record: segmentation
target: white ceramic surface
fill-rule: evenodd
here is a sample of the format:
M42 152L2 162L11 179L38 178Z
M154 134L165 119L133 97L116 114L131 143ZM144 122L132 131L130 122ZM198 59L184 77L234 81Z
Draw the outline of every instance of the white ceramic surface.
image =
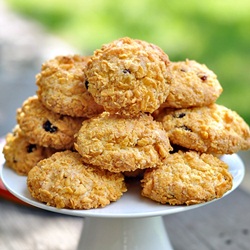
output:
M207 204L211 202L188 206L176 206L162 205L141 196L139 183L130 184L128 187L128 191L117 201L112 203L104 208L85 210L58 209L44 204L33 199L30 195L26 185L26 177L17 175L13 170L1 163L1 177L4 184L11 193L20 199L34 206L47 210L64 214L83 217L91 217L114 218L135 218L155 216L160 216L190 210ZM221 159L229 164L230 171L234 177L232 190L231 190L224 195L226 195L233 191L236 187L237 188L243 179L245 170L244 165L237 153L232 155L225 155ZM3 158L2 153L1 158Z
M84 228L85 228L82 232L78 245L78 250L173 250L172 246L166 231L163 220L161 216L155 216L157 217L134 218L97 218L89 217L85 218L84 223Z

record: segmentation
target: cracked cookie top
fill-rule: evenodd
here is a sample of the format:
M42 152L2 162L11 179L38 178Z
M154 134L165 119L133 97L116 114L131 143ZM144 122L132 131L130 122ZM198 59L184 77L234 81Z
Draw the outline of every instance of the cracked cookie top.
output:
M117 113L126 116L135 116L142 112L152 113L164 102L169 92L169 85L167 73L167 67L169 64L169 57L160 48L155 45L143 41L125 37L114 41L108 44L102 46L102 48L95 51L93 56L89 60L85 70L88 83L88 89L97 103L103 106L105 110L111 113Z

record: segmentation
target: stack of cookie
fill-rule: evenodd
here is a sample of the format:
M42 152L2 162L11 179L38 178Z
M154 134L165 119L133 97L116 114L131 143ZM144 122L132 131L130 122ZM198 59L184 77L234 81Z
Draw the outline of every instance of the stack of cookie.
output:
M95 103L93 99L84 86L84 77L82 72L87 62L87 58L78 56L69 56L67 57L59 56L43 64L41 72L37 76L37 84L38 86L37 95L30 97L24 101L22 107L17 110L17 126L13 129L13 133L6 135L6 144L3 150L6 159L7 165L11 167L18 173L23 175L27 175L30 169L40 160L49 156L57 151L73 148L74 140L74 134L80 129L82 121L87 118L102 112L103 108ZM90 106L86 105L88 102Z
M7 165L12 168L19 174L27 175L27 185L32 196L42 202L60 208L85 209L103 207L118 199L127 191L126 181L130 176L139 178L142 188L141 195L163 204L177 205L182 204L196 204L218 198L232 188L232 178L227 165L218 157L223 154L232 154L240 150L248 150L250 146L250 128L239 115L223 106L215 103L222 92L222 88L215 74L205 66L195 61L171 62L167 54L157 46L146 42L125 37L114 41L95 51L92 56L86 57L77 55L71 56L59 56L44 63L36 81L38 88L36 95L27 99L17 113L17 125L13 132L6 136L6 144L3 150Z

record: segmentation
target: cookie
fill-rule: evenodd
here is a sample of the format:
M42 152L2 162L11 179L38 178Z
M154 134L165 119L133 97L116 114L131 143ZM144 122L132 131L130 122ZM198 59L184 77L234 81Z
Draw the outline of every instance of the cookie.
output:
M207 106L215 102L218 98L222 92L222 88L218 80L216 74L212 70L208 69L206 65L199 63L193 60L187 60L185 61L175 62L171 62L168 67L169 75L171 79L170 90L168 95L165 101L162 105L162 107L179 108L186 108L198 106Z
M169 64L169 57L160 48L155 45L142 41L126 37L114 41L108 44L103 45L101 49L96 50L86 66L86 75L88 83L88 89L97 103L103 106L105 110L113 114L118 113L124 116L135 116L142 112L146 112L151 113L159 107L165 100L169 92L169 84L167 74L167 67Z
M141 182L142 186L142 195L153 200L163 204L178 205L186 204L187 205L197 204L213 200L221 197L232 188L232 176L228 170L228 166L224 162L210 154L200 153L194 151L184 152L180 151L170 155L166 160L163 166L156 169L145 170L144 178Z
M116 115L109 114L108 112L105 112L97 117L86 120L82 123L82 127L76 135L75 149L81 154L85 162L113 172L135 171L137 169L142 169L156 167L162 164L162 160L167 157L171 148L168 137L161 124L153 120L152 116L144 114L134 118L129 119Z
M112 201L118 200L127 189L126 188L123 175L119 173L112 173L83 163L80 154L67 150L65 151L56 153L50 157L39 162L29 173L27 179L28 188L32 196L36 199L50 206L53 206L58 208L81 209L88 209L108 206L107 205Z
M53 59L47 61L42 65L41 72L36 77L36 83L38 87L37 94L42 103L50 110L54 112L75 117L91 117L102 112L103 112L103 107L97 104L90 93L88 92L86 82L85 76L83 71L86 66L89 57L87 57L76 55L71 55L67 56L58 56Z
M215 154L230 154L238 152L240 150L248 150L250 147L250 131L249 127L241 117L235 112L221 105L213 104L209 106L186 109L171 110L165 109L155 118L163 124L164 129L168 132L169 138L172 144L180 145L185 148L192 149L197 151Z
M3 154L5 158L6 165L14 170L17 174L26 176L28 173L39 161L48 157L57 151L55 149L42 147L37 144L31 144L27 139L23 132L20 129L18 125L12 130L12 132L7 134L5 140L5 144L3 148Z
M40 145L46 147L51 147L57 149L68 149L72 147L74 142L74 134L80 129L83 118L75 118L68 116L55 113L47 109L39 100L36 96L32 96L25 100L21 108L17 109L17 121L21 129L27 137L30 143Z

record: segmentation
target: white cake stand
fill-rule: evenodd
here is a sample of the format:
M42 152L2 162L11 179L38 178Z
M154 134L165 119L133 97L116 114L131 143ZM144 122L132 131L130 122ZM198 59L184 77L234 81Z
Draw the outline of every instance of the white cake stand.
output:
M1 156L0 163L1 177L4 184L11 193L23 201L27 203L40 208L58 213L82 217L84 217L84 225L78 245L78 250L169 250L173 249L168 237L167 232L164 226L162 216L175 213L181 212L200 207L212 202L209 202L197 205L185 206L176 206L162 205L140 196L140 188L138 183L130 184L128 188L128 192L124 194L120 200L111 204L104 208L87 210L81 210L59 209L45 205L33 199L28 192L26 185L26 177L18 175L4 164L3 156ZM233 187L225 196L238 187L243 179L245 170L244 165L238 155L226 155L221 158L229 164L230 170L234 178Z

